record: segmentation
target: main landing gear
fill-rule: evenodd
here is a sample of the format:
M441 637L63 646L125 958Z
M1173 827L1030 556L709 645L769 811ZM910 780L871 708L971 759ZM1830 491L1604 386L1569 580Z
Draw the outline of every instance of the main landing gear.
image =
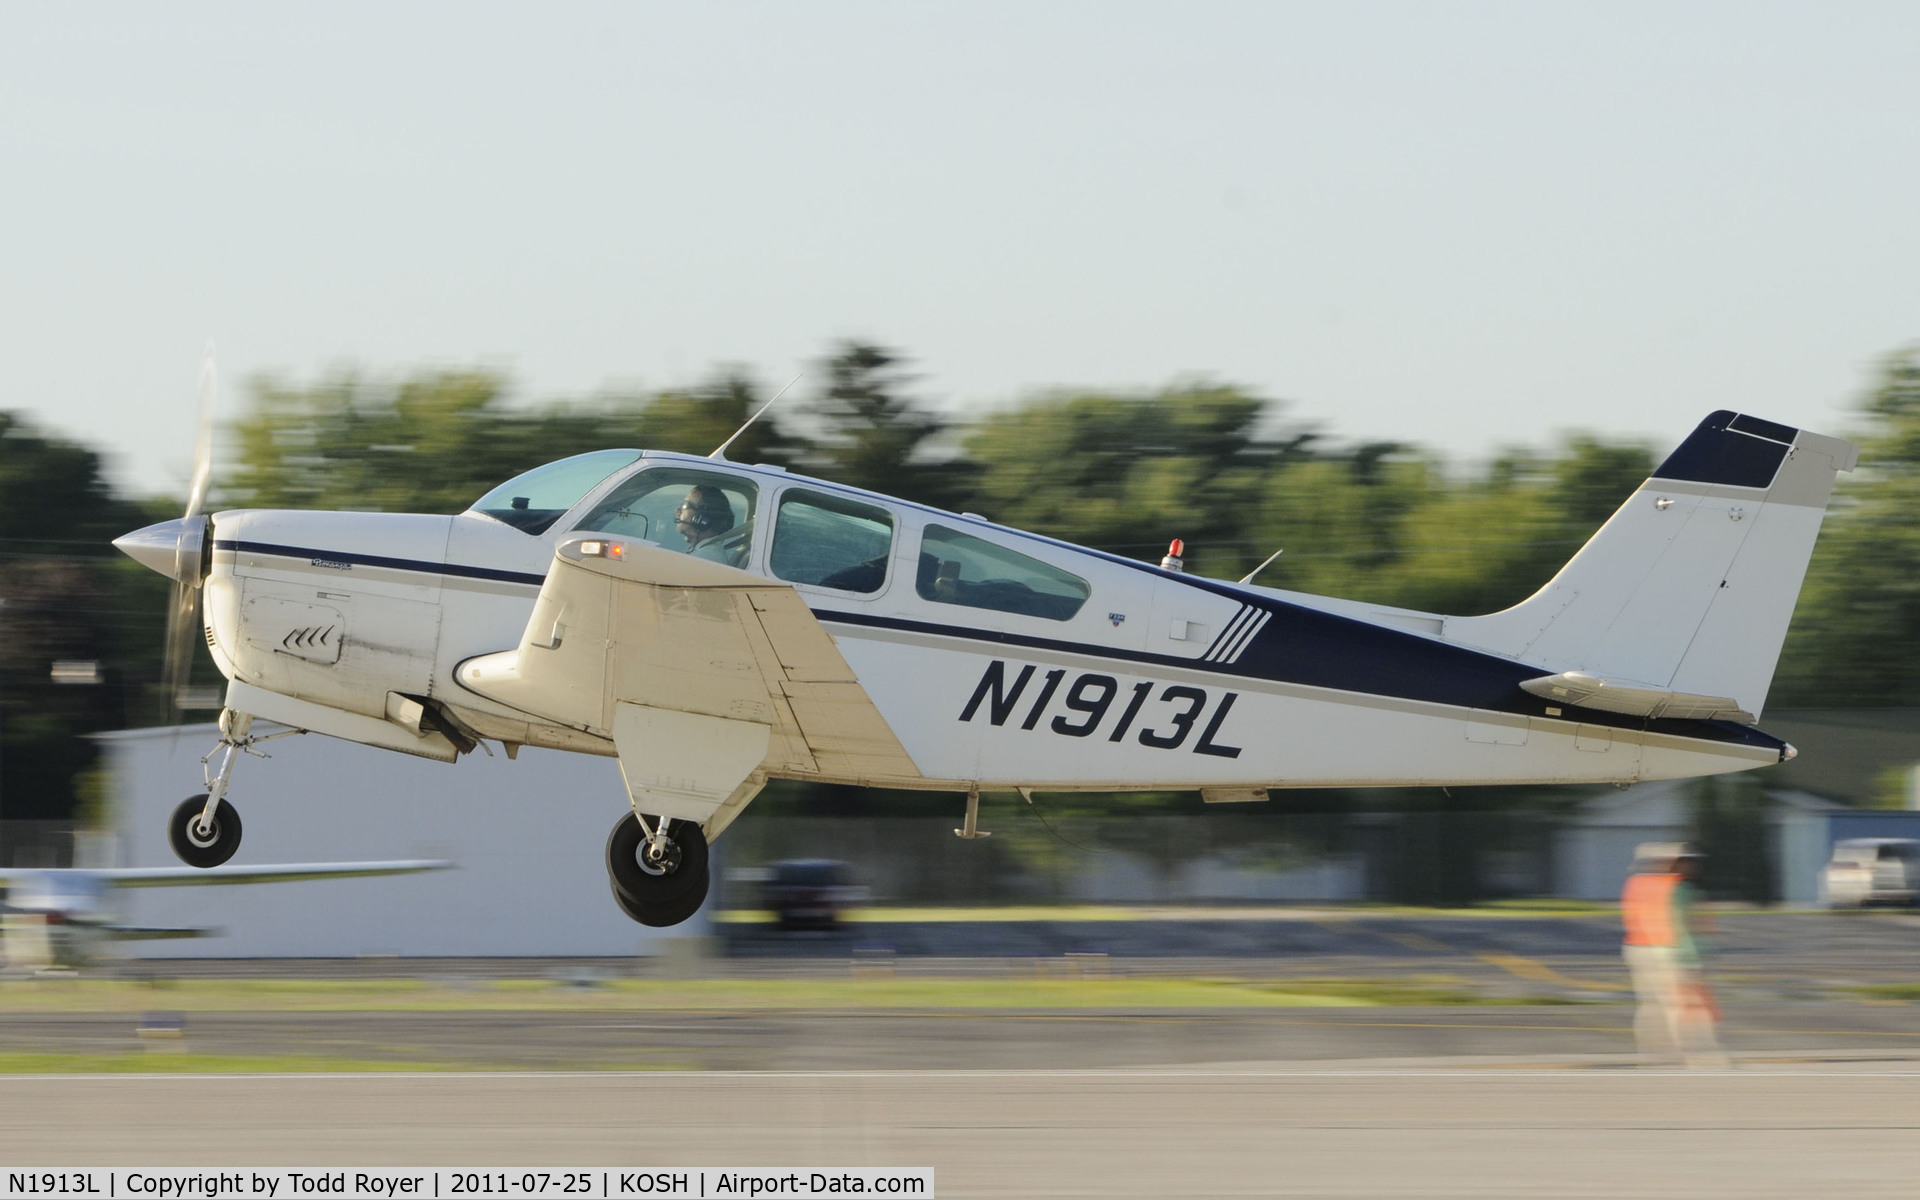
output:
M267 757L253 747L260 742L304 732L296 729L257 737L250 735L251 715L223 708L218 723L221 734L220 742L201 760L207 791L183 801L169 817L168 834L171 846L182 861L194 867L210 868L225 864L240 845L242 828L236 809L224 799L235 763L240 752ZM212 765L213 758L225 752L217 771Z
M614 826L607 843L606 855L611 887L616 904L632 920L651 927L671 927L691 917L703 904L709 888L709 847L700 825L692 821L657 817L652 825L631 811Z

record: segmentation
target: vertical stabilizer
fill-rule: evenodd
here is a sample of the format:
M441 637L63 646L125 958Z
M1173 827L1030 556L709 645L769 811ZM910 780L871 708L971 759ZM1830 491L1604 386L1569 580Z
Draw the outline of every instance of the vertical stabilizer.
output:
M1760 714L1837 471L1852 470L1859 451L1849 442L1722 410L1705 419L1558 574L1534 596L1509 609L1486 616L1446 618L1444 637L1542 666L1548 672L1577 671L1624 684L1734 699L1749 713Z

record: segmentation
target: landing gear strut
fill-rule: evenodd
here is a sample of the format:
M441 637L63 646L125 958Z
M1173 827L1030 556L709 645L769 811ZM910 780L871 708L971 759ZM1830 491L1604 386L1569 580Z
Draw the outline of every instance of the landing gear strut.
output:
M252 748L258 743L305 731L294 729L256 737L250 734L252 716L230 709L222 709L218 723L221 735L219 743L201 760L207 792L189 798L175 809L168 822L169 841L177 856L188 865L203 868L216 867L230 860L240 844L242 828L237 812L225 799L235 763L240 752L266 758L265 754ZM212 764L214 757L224 754L217 769Z
M615 825L608 840L606 854L611 886L617 906L633 920L652 927L673 926L691 917L705 901L709 885L709 848L701 827L693 821L658 818L650 825L636 813L629 813Z

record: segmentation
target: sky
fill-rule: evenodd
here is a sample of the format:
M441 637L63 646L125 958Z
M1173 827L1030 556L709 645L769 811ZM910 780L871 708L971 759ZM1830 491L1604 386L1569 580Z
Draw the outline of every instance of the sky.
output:
M499 367L529 402L695 382L721 363L744 364L775 389L843 338L874 339L912 357L924 398L961 417L1052 387L1149 388L1196 376L1247 386L1339 440L1402 438L1467 460L1578 428L1674 445L1704 413L1722 407L1842 433L1878 359L1920 335L1920 6L1909 3L936 3L159 3L0 6L0 405L109 452L113 479L132 490L185 491L201 348L216 340L230 417L252 375L307 383L344 366L383 376L443 365Z

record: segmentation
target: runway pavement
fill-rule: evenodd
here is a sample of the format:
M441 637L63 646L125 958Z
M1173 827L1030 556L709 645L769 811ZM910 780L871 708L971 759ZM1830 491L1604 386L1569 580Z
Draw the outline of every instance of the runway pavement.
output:
M1262 1061L1310 1063L1386 1059L1495 1059L1533 1064L1626 1065L1634 1050L1629 1004L1540 1006L1001 1010L764 1010L709 1012L680 1010L398 1011L207 1011L169 1014L180 1028L160 1049L223 1057L332 1059L405 1067L562 1070L675 1069L699 1070L1124 1069ZM1920 1006L1825 1002L1738 1005L1728 1009L1724 1041L1745 1062L1811 1065L1868 1060L1920 1069ZM0 1053L126 1055L157 1045L139 1031L148 1014L123 1012L0 1012Z
M723 1011L623 1007L178 1012L178 1038L141 1041L139 1012L15 1005L0 1014L0 1052L153 1057L181 1047L200 1055L462 1068L401 1074L9 1076L0 1084L0 1149L10 1163L217 1166L356 1165L934 1167L941 1196L1892 1196L1920 1191L1920 1009L1901 988L1920 981L1920 922L1910 915L1738 913L1724 919L1715 962L1736 1069L1682 1074L1637 1063L1612 917L1360 912L1223 914L1195 920L869 922L840 935L792 938L732 930L718 955L677 954L664 961L483 960L145 964L140 972L181 977L424 978L461 987L490 979L594 980L654 976L828 979L1082 979L1093 997L1103 978L1209 974L1251 980L1443 980L1483 1004L1341 1008L832 1009L763 1007ZM139 989L167 1008L168 988Z
M1344 1063L1313 1071L1261 1063L1202 1070L1103 1072L708 1073L249 1077L25 1077L0 1090L0 1134L8 1160L42 1165L618 1167L933 1167L940 1197L1333 1197L1912 1196L1920 1161L1920 1075L1854 1067L1696 1074L1595 1070L1442 1069L1424 1063Z

